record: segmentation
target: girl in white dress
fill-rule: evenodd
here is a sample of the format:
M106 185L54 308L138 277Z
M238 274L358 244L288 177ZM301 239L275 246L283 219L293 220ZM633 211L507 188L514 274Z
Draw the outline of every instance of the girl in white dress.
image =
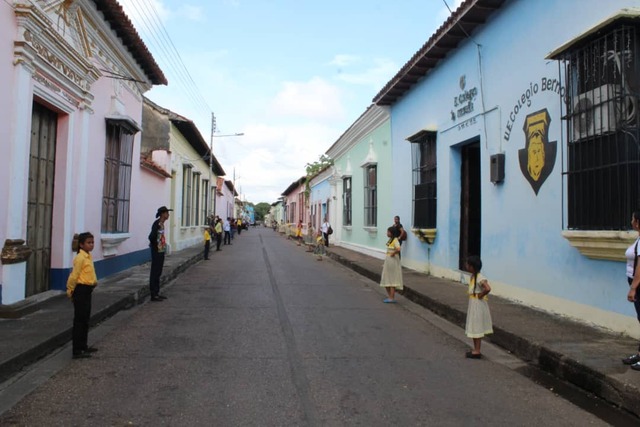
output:
M386 245L386 254L381 279L380 286L386 288L389 297L383 300L384 303L395 303L395 290L403 290L402 267L399 254L400 254L401 247L398 239L394 235L394 227L389 227L387 231L387 236L389 239Z
M467 269L471 274L468 291L469 299L468 309L466 323L465 334L473 340L473 350L466 353L466 358L481 359L481 345L482 339L485 335L493 333L491 317L487 301L487 296L491 290L488 281L483 276L479 274L482 267L482 260L477 256L470 256L467 260Z

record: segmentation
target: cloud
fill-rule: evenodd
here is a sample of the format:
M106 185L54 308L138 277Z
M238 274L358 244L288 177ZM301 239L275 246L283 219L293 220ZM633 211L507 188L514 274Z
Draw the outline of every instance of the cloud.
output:
M287 117L299 117L317 120L328 121L339 119L343 117L345 113L341 98L341 92L339 88L318 77L314 77L309 82L285 82L282 89L271 103L272 114L276 116Z
M204 12L201 7L190 5L183 5L179 13L180 15L190 21L199 22L203 22L206 20L206 16Z
M395 74L398 70L398 66L392 61L388 59L381 58L373 60L373 67L360 72L344 73L339 74L338 79L347 83L372 86L376 89L378 89L388 82Z
M343 54L339 54L334 57L329 63L329 65L334 65L340 67L344 67L359 62L361 58L357 56L353 55Z
M237 184L243 191L247 199L255 203L264 202L273 203L292 182L305 175L305 165L317 160L335 140L339 134L339 130L311 121L289 125L256 123L248 126L244 137L226 141L234 143L231 147L226 143L224 160L229 157L229 163L223 163L228 179L232 179L233 171L235 166Z

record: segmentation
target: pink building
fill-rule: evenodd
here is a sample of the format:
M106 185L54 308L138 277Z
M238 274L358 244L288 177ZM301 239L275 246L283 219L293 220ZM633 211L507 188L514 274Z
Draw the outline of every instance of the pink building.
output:
M168 180L159 178L148 167L169 162L161 153L145 166L141 166L140 137L143 94L155 85L168 83L165 77L116 0L81 0L59 2L0 2L0 73L5 91L0 100L0 115L5 121L2 130L3 155L0 159L0 241L3 246L0 269L0 304L10 304L49 290L63 289L74 257L73 244L74 234L90 230L94 234L96 244L93 255L99 278L149 259L147 235L157 207L169 203Z
M305 193L306 187L306 176L304 176L291 184L283 193L285 210L284 219L285 223L296 225L299 220L302 220L305 230L309 217L307 210L307 201Z

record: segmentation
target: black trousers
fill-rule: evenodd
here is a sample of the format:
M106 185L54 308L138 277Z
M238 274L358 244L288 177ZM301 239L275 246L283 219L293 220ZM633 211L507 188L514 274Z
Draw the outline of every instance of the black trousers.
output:
M231 244L231 236L230 231L224 231L224 245Z
M221 246L222 240L222 235L221 233L217 233L216 236L216 250L218 250L219 251Z
M91 303L94 286L81 284L77 284L73 293L74 315L72 334L72 350L75 355L87 349L88 334L91 311Z
M638 321L640 322L640 299L637 291L636 296L634 300L634 306L636 313ZM628 283L630 286L633 280L632 278L627 277ZM639 343L638 351L640 354L640 345Z
M206 261L209 257L210 245L210 241L208 240L209 241L205 241L204 250L204 258Z
M158 252L152 248L151 251L151 266L149 287L150 289L150 295L153 297L158 296L160 289L160 280L162 273L164 262L165 256L165 252Z
M325 243L325 247L329 247L329 234L327 233L323 233L323 235Z

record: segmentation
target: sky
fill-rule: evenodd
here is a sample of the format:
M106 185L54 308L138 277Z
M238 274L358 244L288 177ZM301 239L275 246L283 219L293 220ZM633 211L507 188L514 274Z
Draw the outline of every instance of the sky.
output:
M274 203L290 184L306 174L305 166L318 160L371 104L373 98L446 20L450 13L442 0L119 0L168 80L168 86L156 86L144 95L159 105L194 121L207 142L213 142L213 152L227 174L225 179L234 180L243 201ZM445 0L453 11L463 0ZM212 112L216 119L216 136L211 138Z

